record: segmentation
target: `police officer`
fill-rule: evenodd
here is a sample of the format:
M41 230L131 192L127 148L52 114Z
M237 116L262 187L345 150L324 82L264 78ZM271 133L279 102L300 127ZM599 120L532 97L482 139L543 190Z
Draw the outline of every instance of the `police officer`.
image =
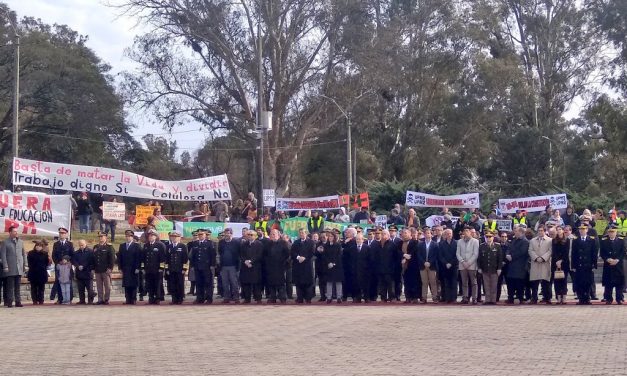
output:
M144 271L146 287L149 299L149 304L159 304L160 286L162 284L163 272L165 268L166 252L165 245L161 242L157 240L158 234L154 229L148 230L148 240L144 245L140 268Z
M52 255L52 259L55 265L55 271L56 269L56 265L60 263L64 256L69 256L72 260L75 252L74 247L72 242L67 239L69 231L64 227L58 228L59 239L53 245ZM52 294L57 293L57 300L56 304L61 304L63 299L57 275L55 274L55 281L53 286L53 290ZM72 300L73 294L73 290L70 286L70 295L71 293L70 301Z
M194 268L196 280L196 287L197 287L195 304L211 304L213 301L214 279L214 275L216 263L216 251L212 241L207 239L207 235L212 231L205 229L200 229L198 232L199 238L191 252L190 261L190 266Z
M189 259L186 245L180 242L181 238L181 234L175 230L169 233L170 242L167 247L166 268L166 275L168 279L168 285L170 289L172 300L171 304L182 304L185 295L184 280L184 276Z
M575 274L574 288L579 298L578 305L587 305L591 304L590 299L590 287L594 281L592 269L596 266L598 255L598 248L596 240L588 236L588 225L584 223L579 226L579 231L580 237L573 242L571 269Z
M125 237L126 241L119 246L117 257L118 268L122 274L122 282L125 292L125 304L135 304L137 299L137 290L142 250L139 244L134 241L134 232L131 230L125 230Z
M608 230L608 236L603 238L601 242L601 257L604 261L602 281L605 288L604 294L604 298L607 305L611 304L613 300L613 290L616 289L616 301L619 305L623 304L624 273L623 266L625 254L625 245L624 238L617 236L618 229L616 225L611 225Z

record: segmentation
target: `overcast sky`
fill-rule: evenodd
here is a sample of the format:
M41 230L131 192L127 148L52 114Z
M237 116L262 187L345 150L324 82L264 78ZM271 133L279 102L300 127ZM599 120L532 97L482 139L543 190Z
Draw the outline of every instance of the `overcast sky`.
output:
M134 63L124 56L124 50L132 45L135 35L140 34L143 29L137 25L136 20L120 15L120 10L106 6L107 1L99 0L1 0L17 13L19 20L24 16L31 16L39 19L48 24L64 24L81 34L89 36L87 44L100 58L112 66L114 74L124 71L134 70ZM186 132L201 128L197 125L186 125L176 129L171 137L176 140L181 152L187 150L191 152L204 144L205 132ZM146 114L129 110L129 120L138 127L133 132L138 139L143 135L148 133L157 134L165 134L163 128L157 124L152 124L146 120ZM113 0L110 3L117 3Z

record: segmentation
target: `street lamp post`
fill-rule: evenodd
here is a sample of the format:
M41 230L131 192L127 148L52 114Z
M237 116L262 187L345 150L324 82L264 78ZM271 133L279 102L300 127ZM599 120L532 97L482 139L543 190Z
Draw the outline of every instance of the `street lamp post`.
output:
M549 141L549 159L550 177L550 181L552 185L553 183L553 170L552 149L552 145L555 144L555 145L558 149L558 150L562 155L562 167L564 171L562 173L562 188L564 188L566 184L566 174L565 155L563 151L559 145L552 139L547 136L543 136L541 137Z
M346 119L347 125L346 153L347 157L347 168L346 175L347 193L352 196L353 192L353 182L352 159L352 141L351 118L351 114L339 105L336 100L323 94L319 94L318 96L326 99L332 102L338 109Z

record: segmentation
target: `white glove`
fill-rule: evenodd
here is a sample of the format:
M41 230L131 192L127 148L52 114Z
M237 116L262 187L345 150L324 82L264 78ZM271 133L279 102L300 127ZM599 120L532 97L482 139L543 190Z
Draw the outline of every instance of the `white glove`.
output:
M83 270L83 266L81 265L80 264L78 268L80 272L81 271Z
M139 274L139 269L136 269L135 272L135 274Z
M328 266L329 270L330 269L334 267L334 264L333 263L329 263Z
M424 264L426 268L430 268L430 263L429 262L425 262Z
M410 260L411 259L411 255L409 254L404 254L403 256L406 260Z
M302 256L298 256L297 259L299 263L301 263L305 261L305 257Z
M448 268L449 270L452 266L452 264L448 263L446 265L447 270Z
M506 255L506 259L509 261L512 261L512 256L510 255Z
M482 270L480 269L479 269L476 271L480 274L482 274Z

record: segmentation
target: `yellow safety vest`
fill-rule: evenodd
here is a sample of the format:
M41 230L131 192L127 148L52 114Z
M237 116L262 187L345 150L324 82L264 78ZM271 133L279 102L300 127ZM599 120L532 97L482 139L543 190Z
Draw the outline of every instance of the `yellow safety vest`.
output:
M616 222L618 229L617 229L619 234L623 235L627 235L627 218L623 219L617 217L616 220Z
M259 229L263 229L262 230L265 235L269 234L267 232L267 221L260 221L262 222L256 221L255 224L255 230Z
M487 229L488 229L493 232L496 230L497 226L497 222L495 221L493 221L490 225L487 220L485 223L484 221L484 230Z
M317 219L317 223L316 228L318 231L323 230L320 227L323 219L321 218L323 217L318 217ZM314 227L314 219L312 216L310 219L310 226L312 229L313 231Z
M525 217L520 218L520 221L516 216L513 220L515 225L522 224L526 224L526 217Z

